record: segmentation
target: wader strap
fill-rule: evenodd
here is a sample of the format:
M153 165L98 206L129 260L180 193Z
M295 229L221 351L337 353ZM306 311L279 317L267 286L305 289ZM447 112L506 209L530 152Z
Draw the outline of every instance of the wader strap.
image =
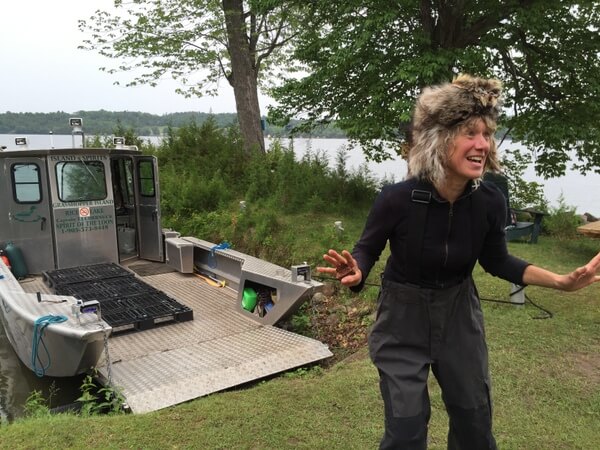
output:
M421 286L421 259L424 233L428 209L432 198L431 188L425 183L419 182L411 193L411 202L410 215L408 221L408 229L406 251L407 263L406 268L407 284Z

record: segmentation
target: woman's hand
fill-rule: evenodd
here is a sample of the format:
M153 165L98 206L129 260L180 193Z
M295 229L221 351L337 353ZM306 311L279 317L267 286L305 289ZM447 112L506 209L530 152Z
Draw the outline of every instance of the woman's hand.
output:
M600 269L600 252L584 266L578 268L568 274L563 276L562 285L562 289L566 291L574 291L588 286L596 282L600 281L600 276L597 274Z
M323 259L334 267L317 267L316 270L322 273L326 273L338 279L344 286L351 287L360 284L362 277L362 273L358 267L356 261L347 250L343 250L340 254L334 250L330 249L327 254L323 255Z
M523 275L523 282L527 285L534 285L553 288L565 291L575 291L600 281L600 277L598 273L600 269L600 253L599 253L584 266L578 268L568 274L562 275L557 274L533 265L527 267Z

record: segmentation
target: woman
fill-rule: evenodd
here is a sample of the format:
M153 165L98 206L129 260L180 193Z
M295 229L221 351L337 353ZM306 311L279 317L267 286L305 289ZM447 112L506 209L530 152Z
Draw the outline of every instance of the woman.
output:
M385 415L385 432L380 445L380 449L425 449L430 408L427 381L430 369L438 380L449 417L448 449L496 449L492 430L490 388L487 350L479 298L472 279L472 271L477 260L487 272L519 285L535 285L570 291L582 288L600 280L597 273L600 262L600 253L586 265L566 275L560 275L529 264L508 254L504 231L506 208L504 197L495 186L480 181L485 171L499 169L494 133L500 108L500 81L462 75L452 82L424 89L417 100L412 120L412 139L408 162L409 174L405 181L384 188L375 201L361 236L352 252L329 250L324 259L333 267L319 267L318 271L334 275L354 291L359 291L373 266L388 242L391 252L384 271L377 309L377 318L369 337L370 355L379 372Z

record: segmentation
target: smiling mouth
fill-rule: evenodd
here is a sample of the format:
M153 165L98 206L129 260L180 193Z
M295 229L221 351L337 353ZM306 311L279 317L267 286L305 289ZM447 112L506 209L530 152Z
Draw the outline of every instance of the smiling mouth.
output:
M480 165L483 161L483 157L479 156L470 156L466 158L471 162L480 163Z

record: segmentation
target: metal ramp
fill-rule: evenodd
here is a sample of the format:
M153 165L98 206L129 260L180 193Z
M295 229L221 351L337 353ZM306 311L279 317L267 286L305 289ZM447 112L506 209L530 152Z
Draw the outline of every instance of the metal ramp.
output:
M283 330L270 325L263 325L236 311L236 292L230 289L210 286L194 275L174 272L144 276L144 281L171 296L194 310L194 320L163 327L158 327L136 333L128 333L111 337L109 341L110 358L112 362L112 383L124 396L133 412L138 413L150 412L320 360L333 356L327 346L318 341ZM108 368L103 360L98 369L105 382L108 377Z

